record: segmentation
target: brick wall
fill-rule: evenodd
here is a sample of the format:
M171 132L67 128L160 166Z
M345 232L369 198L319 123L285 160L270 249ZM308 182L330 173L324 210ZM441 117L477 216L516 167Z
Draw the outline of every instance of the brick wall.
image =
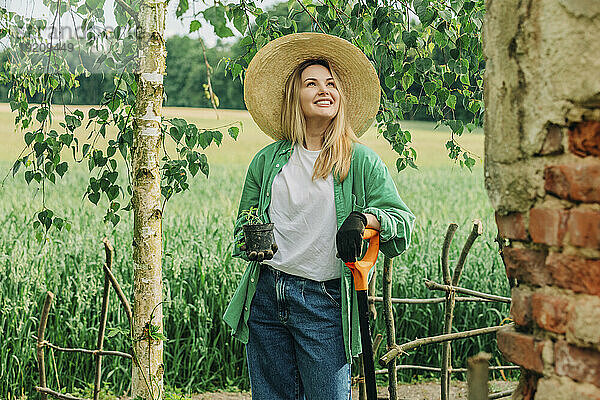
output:
M516 328L498 334L498 345L506 358L522 366L520 384L512 399L557 400L600 400L600 39L600 0L486 0L486 12L482 38L486 62L484 81L485 121L485 182L490 201L496 212L496 221L500 235L506 239L503 255L507 274L513 284L511 313Z
M571 400L600 399L600 132L600 121L581 121L563 129L566 133L565 146L558 142L552 152L557 162L549 158L543 172L543 185L545 193L526 211L503 214L496 212L496 221L500 235L508 240L509 245L503 250L507 275L519 282L512 290L511 316L516 324L516 329L498 333L498 346L507 359L522 366L525 371L516 398ZM556 142L557 126L552 126L547 133Z

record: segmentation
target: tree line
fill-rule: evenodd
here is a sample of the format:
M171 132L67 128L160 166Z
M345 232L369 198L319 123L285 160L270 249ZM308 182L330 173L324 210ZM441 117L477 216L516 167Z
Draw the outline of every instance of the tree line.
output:
M167 59L167 68L164 80L165 93L166 93L164 106L209 108L213 106L207 85L210 76L211 87L216 97L215 101L218 108L227 109L245 109L243 98L243 87L240 79L232 80L231 73L226 67L229 60L236 60L245 53L242 38L229 43L219 39L214 47L206 47L201 38L195 39L185 36L174 36L166 39ZM85 76L79 76L79 87L61 96L66 104L81 105L95 105L105 92L110 92L114 87L114 80L118 73L103 73L95 72ZM414 112L404 115L405 119L430 121L435 120L423 109L415 109ZM287 1L275 5L269 10L270 14L279 17L284 17L290 14ZM473 115L466 110L463 104L457 103L455 111L457 120L469 121ZM310 31L311 22L305 14L297 22L299 31ZM424 87L415 81L408 91L419 97L424 91ZM0 85L0 102L8 101L8 85ZM69 64L78 66L80 54L66 54ZM9 49L0 54L0 63L7 62ZM40 102L39 94L30 98L31 102ZM383 91L388 89L382 84ZM207 63L210 69L207 74ZM88 70L93 70L89 64Z

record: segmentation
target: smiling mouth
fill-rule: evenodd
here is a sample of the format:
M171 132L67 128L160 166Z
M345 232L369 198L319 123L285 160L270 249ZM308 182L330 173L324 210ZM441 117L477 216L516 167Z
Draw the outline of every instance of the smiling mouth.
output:
M330 106L334 103L330 100L320 100L313 103L316 104L318 106L325 107Z

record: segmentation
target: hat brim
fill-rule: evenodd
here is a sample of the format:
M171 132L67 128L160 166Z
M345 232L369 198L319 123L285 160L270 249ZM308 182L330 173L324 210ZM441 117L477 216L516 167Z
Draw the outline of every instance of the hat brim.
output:
M312 32L285 35L268 43L255 54L246 71L244 82L244 99L247 108L253 119L264 133L277 140L283 138L281 123L281 107L284 97L285 83L298 65L304 61L311 59L326 59L340 78L340 85L346 99L346 110L347 121L357 136L362 135L371 125L379 109L380 95L380 83L374 67L362 51L346 40L335 36Z

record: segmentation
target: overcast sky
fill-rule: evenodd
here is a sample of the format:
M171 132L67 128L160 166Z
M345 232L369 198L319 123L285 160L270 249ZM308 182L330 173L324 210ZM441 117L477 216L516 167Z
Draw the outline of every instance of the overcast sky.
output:
M216 43L217 37L209 23L203 20L200 16L194 18L194 14L210 6L199 1L189 0L190 7L187 13L180 19L176 18L175 13L179 0L170 0L167 10L167 14L165 28L165 35L167 38L174 35L189 35L191 37L202 37L207 45L211 48ZM0 7L6 8L10 11L14 11L25 17L32 17L49 19L52 16L49 9L43 5L41 0L0 0ZM114 0L105 0L104 11L105 20L107 26L115 26L116 24L113 11L115 4ZM192 34L188 34L190 22L195 19L202 21L202 26L199 31ZM71 15L65 14L60 22L64 26L73 26ZM259 6L265 8L282 0L265 0L259 2ZM231 24L232 31L238 36L239 34ZM81 22L76 20L77 24Z

